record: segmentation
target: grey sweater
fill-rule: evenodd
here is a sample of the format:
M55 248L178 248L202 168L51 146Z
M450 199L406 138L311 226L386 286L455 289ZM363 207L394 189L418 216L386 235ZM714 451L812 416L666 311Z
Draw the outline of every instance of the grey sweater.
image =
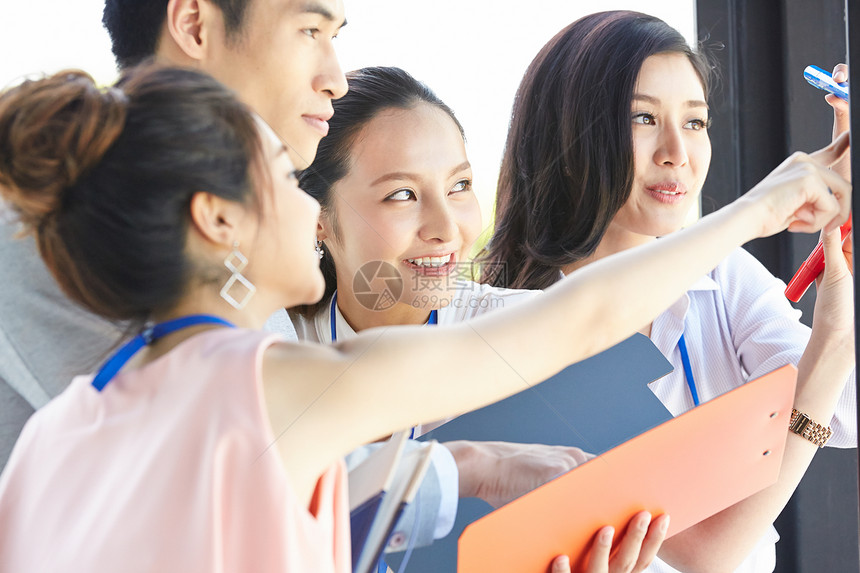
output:
M93 371L122 337L121 328L84 310L64 296L42 261L32 237L14 238L20 228L9 211L0 203L0 324L0 471L4 466L23 425L32 413L62 391L75 375Z

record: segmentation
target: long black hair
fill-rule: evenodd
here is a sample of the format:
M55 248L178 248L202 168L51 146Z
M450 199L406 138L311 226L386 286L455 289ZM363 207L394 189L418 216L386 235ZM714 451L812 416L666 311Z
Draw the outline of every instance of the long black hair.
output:
M642 63L653 54L680 53L688 57L708 93L711 66L705 57L691 49L681 34L657 17L630 11L611 11L587 15L562 30L544 46L527 69L516 96L497 189L495 233L481 257L483 282L504 287L542 289L557 281L560 268L590 255L596 249L613 217L628 199L633 179L633 151L630 115L633 92Z

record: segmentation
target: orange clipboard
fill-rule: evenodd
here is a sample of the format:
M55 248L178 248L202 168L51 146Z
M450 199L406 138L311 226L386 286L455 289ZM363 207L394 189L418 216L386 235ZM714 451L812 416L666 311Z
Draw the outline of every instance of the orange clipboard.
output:
M521 497L467 526L458 541L458 572L515 571L519 573L545 573L551 560L559 554L570 554L572 571L583 570L594 534L604 525L612 525L621 533L632 515L646 509L654 515L671 514L667 538L775 483L781 466L796 383L797 370L790 364L713 399L630 440Z

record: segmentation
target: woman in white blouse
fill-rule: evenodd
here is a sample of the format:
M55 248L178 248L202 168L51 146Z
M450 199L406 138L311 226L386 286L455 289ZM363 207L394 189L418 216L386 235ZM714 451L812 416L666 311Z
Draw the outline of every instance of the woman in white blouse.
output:
M681 35L661 20L642 14L622 11L591 14L571 24L547 43L528 68L517 94L498 188L496 230L485 255L484 280L497 287L546 288L563 276L607 257L678 231L697 202L710 162L708 87L710 66L704 57L690 49ZM641 328L676 367L673 373L651 384L652 390L674 415L788 363L796 364L800 370L794 408L834 433L828 445L847 448L856 446L856 409L853 383L847 384L853 366L852 275L845 263L832 256L819 291L812 331L801 323L783 294L784 285L743 249L737 249L652 322ZM774 545L778 537L771 524L791 496L818 447L805 438L791 434L780 480L775 486L670 539L659 555L679 570L772 571L775 565ZM825 239L832 251L839 251L838 233ZM677 570L657 560L650 570L667 572ZM848 129L844 106L836 116L839 124ZM690 555L688 547L700 547L703 551ZM835 96L827 100L837 107Z

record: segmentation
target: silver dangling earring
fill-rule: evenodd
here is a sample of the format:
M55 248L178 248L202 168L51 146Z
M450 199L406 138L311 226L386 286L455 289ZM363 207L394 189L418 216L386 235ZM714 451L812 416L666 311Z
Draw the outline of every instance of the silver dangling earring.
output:
M323 258L325 252L322 247L323 242L318 239L317 239L315 243L315 250L320 260L321 259Z
M224 259L224 265L232 272L231 276L222 288L220 292L221 297L237 310L241 310L249 301L256 291L256 287L245 277L240 272L247 266L248 260L238 249L239 245L238 241L234 241L232 252ZM241 284L246 290L245 294L238 301L230 292L237 283Z

